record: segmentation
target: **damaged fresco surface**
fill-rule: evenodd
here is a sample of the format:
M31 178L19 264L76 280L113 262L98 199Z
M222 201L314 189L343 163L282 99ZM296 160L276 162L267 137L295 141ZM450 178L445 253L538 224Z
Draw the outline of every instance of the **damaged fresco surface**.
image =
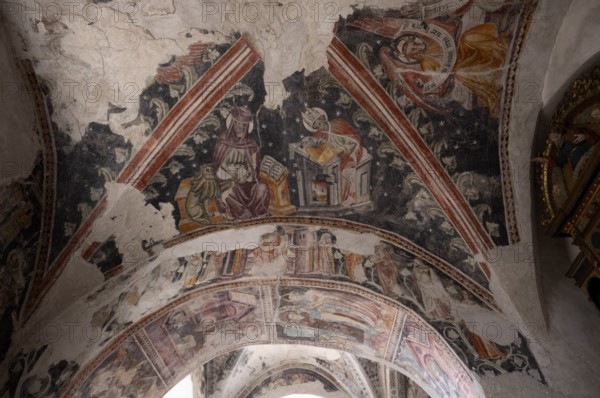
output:
M85 264L101 275L105 284L78 304L94 309L89 322L102 333L100 340L85 343L73 357L58 357L42 345L14 354L4 362L11 368L0 392L50 396L67 388L66 381L102 351L102 361L79 375L76 395L135 395L166 389L193 359L209 360L221 351L206 324L269 319L276 323L302 325L295 332L279 328L265 343L315 341L314 331L326 325L344 337L331 345L360 355L381 358L400 367L407 362L415 378L441 392L456 381L439 367L451 357L479 375L521 372L545 382L523 336L493 342L471 328L469 311L488 319L502 319L490 290L490 267L482 253L518 241L506 147L506 123L514 66L535 2L458 1L458 9L441 0L418 9L409 5L395 9L361 8L348 13L331 26L325 60L318 68L298 68L282 78L280 103L273 107L268 57L251 33L188 32L176 48L162 43L147 76L120 101L106 101L82 125L66 122L65 104L52 103L53 85L44 68L36 78L39 110L46 112L51 139L42 139L46 148L30 177L2 188L6 210L1 218L2 274L2 325L31 314L66 268ZM166 260L160 254L211 233L263 225L272 227L256 236L252 247L198 251ZM441 341L419 343L417 331L398 324L398 307L358 299L342 289L319 297L319 288L303 285L329 281L393 299L426 324ZM204 294L214 284L275 279L303 281L271 289L267 308L260 285ZM150 302L164 306L187 294L207 296L202 305L182 304L141 327L137 321L152 314ZM130 216L125 204L108 200L112 190L134 189L142 198ZM39 21L48 37L66 45L71 26L60 22ZM372 234L369 249L351 250L352 243L343 241L342 230ZM124 224L151 211L154 219L140 225L133 241L123 242ZM332 387L309 371L284 370L281 375L306 378ZM148 348L161 358L160 375L146 357ZM129 327L140 332L116 344L114 338ZM397 348L390 348L388 339L395 327L401 331ZM479 396L475 386L454 386L468 396ZM46 159L53 156L56 174L49 173ZM264 380L250 395L278 380ZM12 335L12 327L2 328L3 337ZM38 241L46 255L36 257ZM2 347L1 362L9 346ZM448 356L435 357L440 349Z
M373 380L366 376L368 369L376 368L379 375L380 369L377 363L367 360L359 363L351 354L322 348L315 348L303 345L287 346L272 345L248 347L225 354L206 363L203 367L208 385L206 387L207 395L243 397L250 396L261 397L297 391L301 388L307 393L318 393L324 397L376 397L376 388L381 386L380 380ZM316 371L321 377L313 376Z
M136 332L134 341L152 358L160 357L162 389L188 368L188 364L206 361L229 347L271 343L313 344L346 350L360 356L386 358L400 366L407 363L417 367L426 365L426 352L444 347L446 361L449 355L480 375L522 372L543 382L539 367L527 346L527 338L515 332L492 336L486 328L490 323L509 333L511 325L490 306L427 262L408 252L385 242L374 245L373 254L353 253L343 238L344 232L331 229L286 225L261 235L260 243L254 243L243 249L225 252L214 250L196 253L149 265L143 270L124 272L79 304L84 308L94 308L88 321L95 337L79 348L89 357L100 351L110 353L103 361L111 372L124 376L133 374L132 369L114 368L114 355L125 347L114 348L114 338L135 326L132 321L152 314L154 307L145 303L152 296L154 304L165 305L178 297L199 297L196 301L183 303L147 320L142 332ZM94 389L109 391L109 386L95 385L105 376L89 376L79 390ZM379 297L382 293L403 305L402 310L385 303L372 302L367 290ZM124 382L110 385L122 392L130 388L148 389L148 385L132 386ZM407 339L393 355L389 350L395 345L393 336ZM237 286L237 282L247 285L243 288L211 288L226 285ZM109 284L117 281L124 286L114 291ZM352 286L363 289L360 297ZM138 376L145 384L150 376ZM136 370L145 368L134 361ZM439 339L434 345L429 338ZM358 235L363 241L369 237ZM391 332L399 328L405 332Z
M460 385L455 385L457 375L461 374L459 360L441 340L422 328L426 326L399 308L359 296L352 288L344 292L319 287L318 283L308 290L283 283L281 287L249 284L223 289L211 289L213 293L203 293L195 299L172 308L149 322L133 334L133 338L119 343L118 348L110 348L110 354L93 370L85 370L85 379L78 379L73 386L79 395L96 388L101 391L100 396L107 396L109 389L119 392L148 388L158 378L169 384L169 378L177 378L188 369L189 363L202 363L219 353L228 351L233 347L270 343L307 344L339 349L378 358L389 358L395 365L407 370L415 379L430 383L441 375L445 379L434 381L435 389L444 388L441 383L449 383L457 391L463 391L465 396L478 396L478 391L467 374L462 372ZM311 307L311 314L300 319L283 319L292 312L290 301L302 300L307 294L314 298ZM132 343L147 354L144 361L114 361L114 356L130 357L124 353ZM428 360L439 366L445 366L445 372L430 373ZM110 386L102 384L106 371L115 375ZM368 310L387 316L386 321L376 319L377 315L367 314ZM365 315L360 318L350 311L358 311ZM342 298L352 299L351 303L343 304ZM146 371L157 368L159 373ZM150 360L152 367L144 366ZM245 333L251 327L252 333Z
M429 14L423 21L410 9L382 11L374 9L361 10L336 25L336 39L329 48L342 47L346 53L330 56L330 71L296 72L282 81L287 96L276 110L265 106L271 82L263 82L264 65L258 56L246 65L230 65L236 53L256 52L245 38L235 35L219 43L197 42L190 44L186 53L158 66L153 84L140 91L137 115L119 124L120 129L141 128L145 137L155 137L162 149L149 140L132 160L132 145L110 130L114 124L90 123L78 144L58 128L57 145L58 170L69 170L67 177L58 176L57 209L67 206L78 211L58 212L53 229L50 262L61 263L60 250L72 250L79 237L73 235L102 212L106 181L132 183L157 208L166 203L173 205L172 215L181 234L202 228L207 224L228 224L270 216L327 216L359 222L398 233L434 254L442 256L485 288L487 281L485 266L472 260L471 254L478 245L455 217L468 217L469 222L476 221L481 245L475 251L509 243L516 238L504 215L512 212L512 202L503 203L503 192L511 188L502 184L502 94L518 37L527 5L517 5L485 14L482 23L474 25L467 6L461 13ZM435 163L416 163L396 141L373 110L383 101L400 113L418 137L410 138L423 154L435 157ZM175 134L164 132L181 109L180 98L193 102L204 89L215 109L201 109ZM369 84L376 85L374 98L363 98L348 73L371 73ZM440 188L461 199L460 212L448 215L448 203L440 200ZM215 81L213 77L222 67L236 68L236 81ZM442 186L423 177L439 170L446 175ZM127 109L111 104L106 119L117 117ZM341 70L336 57L349 57L342 60L349 70ZM437 78L427 82L426 73L439 71ZM88 170L72 166L85 163L95 165ZM234 137L232 124L245 131ZM480 78L469 80L467 75L476 71Z

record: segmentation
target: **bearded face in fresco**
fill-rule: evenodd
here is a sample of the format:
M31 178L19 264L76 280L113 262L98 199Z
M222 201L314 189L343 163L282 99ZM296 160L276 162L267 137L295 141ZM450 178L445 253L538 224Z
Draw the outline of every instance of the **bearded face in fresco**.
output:
M325 116L321 116L315 120L313 124L313 128L319 131L328 131L329 129L329 124L326 117Z
M233 121L232 124L233 124L232 128L236 138L240 139L244 138L247 134L249 128L249 124L247 123L240 122L236 121Z
M393 46L398 59L405 63L414 64L419 62L425 54L427 47L425 42L417 36L412 34L410 35L403 35L397 38Z

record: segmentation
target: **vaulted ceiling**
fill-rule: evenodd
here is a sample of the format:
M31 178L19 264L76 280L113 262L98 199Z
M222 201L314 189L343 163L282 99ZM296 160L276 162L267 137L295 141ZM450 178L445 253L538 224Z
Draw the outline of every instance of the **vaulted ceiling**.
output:
M3 341L0 359L9 371L0 394L47 396L65 393L81 396L160 394L204 362L252 352L254 344L306 344L339 350L362 371L353 354L404 373L433 397L457 390L459 396L484 396L478 377L518 372L540 383L548 382L522 328L512 328L511 298L516 284L498 287L507 248L531 259L531 220L517 204L521 190L509 146L515 137L524 87L518 83L523 47L545 13L537 1L438 0L354 5L350 2L219 3L155 0L148 2L94 2L62 4L23 1L2 9L13 57L18 63L2 93L14 111L12 129L33 132L28 143L7 139L14 151L7 151L1 215ZM41 323L45 325L35 342L23 336ZM305 359L302 373L311 380L316 365ZM59 325L60 338L49 337L49 325ZM281 369L279 377L291 379L295 368ZM76 339L65 338L64 324L76 332ZM250 324L261 332L249 339ZM535 278L530 260L523 267ZM290 332L285 325L301 325Z

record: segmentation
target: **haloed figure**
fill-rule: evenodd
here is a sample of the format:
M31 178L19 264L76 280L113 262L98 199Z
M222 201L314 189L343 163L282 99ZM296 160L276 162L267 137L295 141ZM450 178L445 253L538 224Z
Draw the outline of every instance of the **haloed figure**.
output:
M398 38L394 44L394 48L393 49L397 58L408 64L413 64L421 62L425 56L426 48L425 42L416 35L405 35Z
M216 144L213 163L217 179L221 188L221 195L217 203L219 210L233 219L246 219L267 214L270 196L268 186L261 181L259 173L260 161L259 146L249 135L253 122L252 114L247 107L235 107L227 118L227 129L219 138Z
M360 134L347 122L341 119L328 120L326 112L320 108L309 108L302 115L304 127L314 135L311 139L313 146L320 146L326 144L330 145L331 147L342 160L340 165L342 177L341 186L341 202L345 205L353 205L356 201L356 168L358 163L363 157L364 150L361 144Z
M498 117L499 88L498 83L501 76L498 71L504 64L508 51L504 39L500 38L496 27L492 22L473 26L461 34L456 47L456 59L451 69L444 69L451 64L442 43L433 36L427 37L422 35L409 33L400 33L391 47L382 47L379 55L385 72L411 100L431 110L437 110L435 106L431 107L429 102L459 95L452 88L459 82L477 97L483 106L487 107L493 117ZM437 24L440 31L445 28L438 21L431 24ZM470 110L472 105L463 104Z

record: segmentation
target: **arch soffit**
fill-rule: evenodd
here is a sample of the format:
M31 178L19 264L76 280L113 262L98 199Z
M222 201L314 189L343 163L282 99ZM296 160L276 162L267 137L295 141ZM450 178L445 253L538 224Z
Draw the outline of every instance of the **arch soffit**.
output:
M119 388L119 375L133 375L130 383L121 387L146 392L153 387L163 392L196 365L235 349L258 344L301 344L338 349L384 363L413 379L433 398L452 391L460 392L460 397L484 397L483 392L476 379L438 332L410 309L390 299L362 288L341 283L312 280L290 280L280 279L217 284L182 296L136 323L117 337L79 371L62 396L83 396L98 389L109 374L115 376L111 388ZM285 313L299 311L307 305L312 307L313 315L294 321ZM213 328L233 320L240 328L225 332ZM333 310L337 304L339 312L348 314L347 320L335 318ZM350 317L348 311L362 308L361 319ZM194 314L178 319L177 314L187 310ZM205 325L198 323L198 316L210 319ZM252 336L247 333L250 327L255 328ZM195 327L191 327L190 322L196 322Z

